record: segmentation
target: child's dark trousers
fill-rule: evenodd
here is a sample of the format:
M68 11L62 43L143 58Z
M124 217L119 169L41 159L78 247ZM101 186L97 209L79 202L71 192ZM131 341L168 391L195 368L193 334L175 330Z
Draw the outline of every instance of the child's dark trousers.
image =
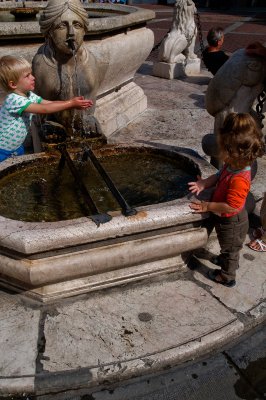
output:
M211 213L210 217L206 221L206 226L209 236L214 227L215 228L220 247L221 247L219 258L219 263L221 266L221 273L224 278L229 281L235 279L237 270L239 266L239 254L245 240L249 226L248 215L245 207L240 213L231 217L221 217Z

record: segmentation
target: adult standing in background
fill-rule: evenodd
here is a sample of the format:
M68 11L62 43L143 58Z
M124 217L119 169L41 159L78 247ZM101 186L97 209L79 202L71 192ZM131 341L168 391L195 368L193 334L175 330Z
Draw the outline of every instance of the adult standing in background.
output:
M209 71L214 75L220 68L229 58L229 56L225 52L221 50L224 42L224 33L222 27L213 28L208 31L207 37L208 45L203 52L203 59L204 63Z

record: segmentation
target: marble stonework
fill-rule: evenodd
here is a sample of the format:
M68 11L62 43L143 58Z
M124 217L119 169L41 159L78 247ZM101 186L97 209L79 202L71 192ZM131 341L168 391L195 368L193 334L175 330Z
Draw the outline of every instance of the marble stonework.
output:
M62 297L67 297L82 293L142 279L183 268L187 260L187 251L203 246L207 240L207 234L206 229L201 227L201 221L208 215L192 214L188 205L190 200L185 197L173 201L135 208L138 214L126 217L119 212L111 213L112 219L108 223L98 226L88 217L56 222L27 222L12 220L0 216L0 247L5 250L0 253L0 262L1 284L16 291L22 291L26 296L35 298L42 302L49 302ZM171 152L172 156L186 158L188 163L195 163L203 174L209 174L213 169L206 161L198 157L177 151L172 148ZM29 155L7 160L1 163L0 170L6 172L22 163L30 162L46 156L42 153L37 155ZM113 150L118 152L122 145L116 145ZM147 147L160 149L160 145Z

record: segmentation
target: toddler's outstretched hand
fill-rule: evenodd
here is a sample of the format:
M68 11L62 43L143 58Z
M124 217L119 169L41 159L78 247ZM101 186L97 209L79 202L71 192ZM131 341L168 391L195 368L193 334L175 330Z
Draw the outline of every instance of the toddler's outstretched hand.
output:
M75 97L71 99L72 105L73 103L73 108L80 109L86 109L92 106L93 105L93 101L89 99L84 99L83 95L78 97Z
M189 189L191 192L196 194L197 195L202 191L203 191L205 187L204 186L203 180L198 174L197 179L199 179L195 182L190 182L188 183Z

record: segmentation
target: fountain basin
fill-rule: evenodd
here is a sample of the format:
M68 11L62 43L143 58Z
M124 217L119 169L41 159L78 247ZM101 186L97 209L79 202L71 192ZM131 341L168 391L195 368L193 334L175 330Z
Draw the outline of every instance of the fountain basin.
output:
M10 14L14 15L15 19L17 20L21 20L30 19L34 17L39 13L39 9L30 8L26 7L20 7L22 8L17 8L14 10L10 11Z
M126 215L133 214L136 207L167 202L181 198L189 193L188 182L195 180L200 171L195 165L180 155L177 157L171 153L145 147L135 147L124 145L114 146L110 145L95 149L92 155L97 154L97 160L104 169L126 203L119 203L89 157L88 159L83 159L84 151L68 149L72 154L74 169L88 191L95 205L96 209L84 198L76 177L72 173L66 161L59 161L60 150L53 149L49 157L37 159L11 167L0 173L0 215L11 219L32 222L55 222L64 220L75 219L85 216L93 219L95 213L105 214L120 211ZM10 206L10 198L12 198L12 206Z
M174 201L139 207L137 207L137 214L127 218L119 212L113 212L111 221L98 227L89 218L85 217L65 221L51 222L26 222L0 217L0 264L1 284L15 291L23 292L27 296L32 297L42 302L48 302L58 298L72 296L78 294L143 279L147 279L155 275L172 272L186 265L187 257L187 252L205 245L207 240L207 234L205 229L201 227L202 219L207 217L197 214L193 214L188 206L189 199L185 197ZM195 163L196 167L205 175L212 173L212 168L206 161L196 157L187 155L173 149L171 153L177 157L184 157L188 164ZM21 157L1 163L0 173L8 172L8 168L21 164L48 157L42 154Z
M109 35L110 31L129 30L141 25L145 26L147 22L155 17L154 11L133 6L108 3L91 3L83 7L88 11L88 13L90 20L89 30L86 37L92 37L95 35L99 36L104 34ZM18 39L23 37L26 38L41 38L41 42L45 41L40 31L38 20L34 21L21 21L17 23L13 21L2 21L0 27L1 41ZM2 3L0 3L0 13L3 13L7 11L13 12L18 8L17 3L13 1ZM40 12L46 7L47 2L33 2L27 1L25 4L25 9L35 8L33 9Z

